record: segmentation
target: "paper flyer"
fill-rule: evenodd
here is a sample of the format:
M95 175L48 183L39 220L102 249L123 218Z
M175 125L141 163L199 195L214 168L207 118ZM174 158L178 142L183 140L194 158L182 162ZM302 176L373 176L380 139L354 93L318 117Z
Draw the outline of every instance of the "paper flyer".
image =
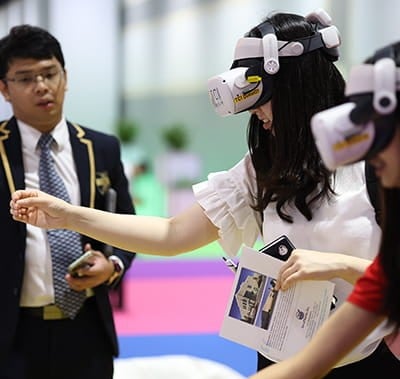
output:
M276 278L283 261L248 247L243 247L240 261L235 277L232 290L220 332L221 336L258 351L272 361L280 361L292 355L302 348L311 338L322 323L326 320L329 315L334 288L334 283L327 281L302 281L286 291L275 291Z

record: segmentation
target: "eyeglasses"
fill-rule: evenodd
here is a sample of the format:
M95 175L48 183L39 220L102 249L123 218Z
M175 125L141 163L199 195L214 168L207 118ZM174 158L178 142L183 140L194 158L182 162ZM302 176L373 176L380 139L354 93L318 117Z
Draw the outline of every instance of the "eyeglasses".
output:
M35 86L39 81L43 83L48 86L55 87L59 84L60 78L63 72L63 70L54 67L44 70L39 73L20 73L16 74L13 78L4 78L3 81L7 82L11 82L22 88L29 88Z

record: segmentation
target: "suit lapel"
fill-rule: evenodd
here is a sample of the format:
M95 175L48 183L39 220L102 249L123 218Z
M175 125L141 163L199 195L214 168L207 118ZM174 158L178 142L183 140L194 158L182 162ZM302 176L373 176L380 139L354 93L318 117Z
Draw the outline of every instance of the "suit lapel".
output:
M78 178L80 186L81 200L81 204L85 206L94 207L95 200L96 180L96 171L94 155L93 144L91 140L85 138L85 132L78 124L72 124L68 122L68 126L73 154L76 165ZM11 194L17 189L21 189L25 188L24 168L22 154L21 139L15 118L14 117L7 121L0 124L0 159L5 171L5 176L9 189Z
M0 157L5 173L6 178L10 193L12 193L17 189L21 189L25 188L24 170L22 154L21 139L15 118L13 117L7 122L3 122L0 126Z
M73 154L76 165L77 173L80 187L81 199L81 205L93 208L95 203L95 186L96 172L93 145L92 141L86 138L85 137L85 132L78 124L72 124L68 122L68 127Z

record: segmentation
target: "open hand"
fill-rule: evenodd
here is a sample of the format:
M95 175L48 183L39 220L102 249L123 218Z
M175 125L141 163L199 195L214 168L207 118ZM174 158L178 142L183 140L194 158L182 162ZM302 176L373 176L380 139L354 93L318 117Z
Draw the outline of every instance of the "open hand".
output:
M63 200L62 200L38 190L18 190L13 193L10 203L10 212L14 220L30 224L39 227L48 229L53 228L66 228L67 222L67 208L72 206Z

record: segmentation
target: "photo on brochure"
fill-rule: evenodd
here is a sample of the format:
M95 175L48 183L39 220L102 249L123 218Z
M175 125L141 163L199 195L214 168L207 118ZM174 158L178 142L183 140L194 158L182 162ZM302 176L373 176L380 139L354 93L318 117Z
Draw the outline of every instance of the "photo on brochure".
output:
M276 300L277 290L275 291L276 279L248 269L244 268L240 272L240 274L235 292L234 300L231 305L229 316L253 325L267 330Z

